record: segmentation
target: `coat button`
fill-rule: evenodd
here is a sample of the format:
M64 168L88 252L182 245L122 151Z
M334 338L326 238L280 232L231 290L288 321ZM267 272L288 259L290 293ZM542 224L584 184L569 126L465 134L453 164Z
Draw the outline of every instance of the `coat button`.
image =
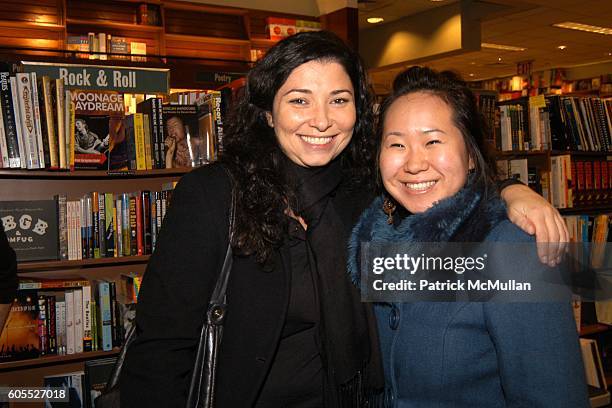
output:
M399 323L400 318L399 313L397 306L393 305L389 316L389 325L392 330L397 330Z

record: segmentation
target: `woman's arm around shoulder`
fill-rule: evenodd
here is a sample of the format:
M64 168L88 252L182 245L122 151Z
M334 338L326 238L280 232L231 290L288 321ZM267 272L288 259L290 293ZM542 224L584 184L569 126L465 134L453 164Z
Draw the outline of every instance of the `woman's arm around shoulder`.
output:
M136 319L138 337L129 348L121 377L121 406L132 407L149 407L153 406L184 407L197 341L207 304L222 263L227 243L228 217L231 189L228 177L219 165L212 165L194 171L184 176L176 187L153 254L146 269L138 299Z

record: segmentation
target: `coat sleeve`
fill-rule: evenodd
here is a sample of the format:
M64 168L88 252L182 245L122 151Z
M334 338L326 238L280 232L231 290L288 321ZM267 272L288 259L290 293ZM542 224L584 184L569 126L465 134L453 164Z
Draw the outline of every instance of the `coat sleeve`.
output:
M507 407L538 407L585 408L590 406L576 327L570 302L483 303L485 322L496 350L501 382ZM534 240L509 222L505 222L493 231L488 241L519 242L533 244ZM529 274L536 272L541 265L535 250L518 258L512 253L507 254L509 258L502 260L506 268L510 265L519 273Z
M583 408L590 407L584 375L584 371L575 324L570 303L517 303L497 304L492 303L484 305L486 322L496 350L502 386L508 407L537 407Z
M184 176L178 184L173 194L172 201L163 223L155 250L146 269L139 295L136 317L137 338L129 348L120 379L121 407L184 407L200 329L203 323L206 307L221 266L227 243L229 188L214 188L222 184L224 174L219 174L218 169L201 169Z

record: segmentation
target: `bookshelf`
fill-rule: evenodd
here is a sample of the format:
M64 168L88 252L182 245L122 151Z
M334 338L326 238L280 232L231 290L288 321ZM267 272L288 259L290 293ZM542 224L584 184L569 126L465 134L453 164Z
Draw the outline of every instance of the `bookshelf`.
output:
M571 242L605 243L612 239L608 231L612 218L612 102L599 92L588 91L561 95L545 95L504 100L496 103L496 113L489 126L494 130L493 151L502 177L518 177L558 208L568 227ZM595 304L590 302L578 302L580 310L577 317L581 322L579 336L597 341L607 385L612 385L612 326L598 322Z

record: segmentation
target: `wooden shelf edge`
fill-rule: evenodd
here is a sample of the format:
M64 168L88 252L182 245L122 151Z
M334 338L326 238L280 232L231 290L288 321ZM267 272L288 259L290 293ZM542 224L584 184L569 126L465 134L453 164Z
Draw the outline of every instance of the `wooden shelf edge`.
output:
M567 214L578 214L582 212L595 212L593 211L605 212L612 211L612 203L607 205L596 206L582 207L560 208L557 209L562 215Z
M32 368L42 366L73 362L82 361L99 358L112 357L120 353L120 348L115 348L110 351L97 351L66 355L60 355L47 356L23 360L0 363L0 372L3 371Z
M155 32L159 32L165 29L161 26L156 26L140 24L121 23L113 22L102 21L88 20L83 20L77 19L70 18L66 19L66 26L72 25L74 26L78 25L81 26L106 27L111 28L124 29L136 31Z
M29 28L46 30L50 30L54 31L63 32L65 27L64 25L49 23L22 22L18 21L6 20L0 20L0 27L23 28Z
M581 336L585 336L600 333L605 332L609 330L611 326L610 326L606 324L598 323L596 324L588 325L580 327L580 331L579 335Z
M18 272L25 272L69 269L79 269L83 267L98 267L140 263L146 263L151 255L141 255L139 256L130 256L106 258L88 259L81 260L43 261L22 262L18 264Z
M64 171L35 170L9 169L0 169L0 178L29 178L58 179L67 178L90 179L108 178L109 179L134 178L168 177L173 176L181 176L192 170L192 168L172 168L168 169L141 170L131 171L118 171L109 173L105 170L86 170Z
M250 45L251 41L247 39L234 39L214 37L209 37L179 34L165 33L166 40L190 41L194 42L209 43L221 44L234 45Z

